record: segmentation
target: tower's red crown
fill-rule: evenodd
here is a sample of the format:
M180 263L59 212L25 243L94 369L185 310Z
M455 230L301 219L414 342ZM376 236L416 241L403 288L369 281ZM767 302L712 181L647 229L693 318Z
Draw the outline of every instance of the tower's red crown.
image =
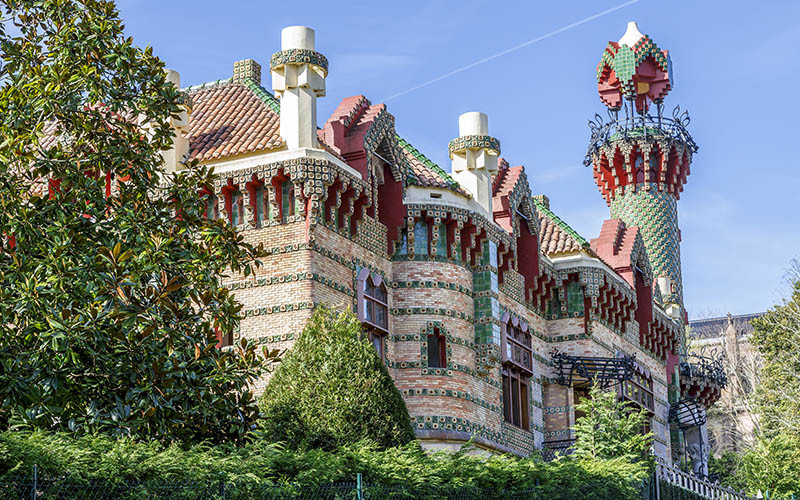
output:
M672 67L668 51L659 49L649 37L640 33L635 22L629 22L626 32L618 42L609 42L604 51L597 69L598 91L603 102L614 111L622 106L622 98L636 102L636 107L639 112L647 111L650 102L660 103L673 86Z

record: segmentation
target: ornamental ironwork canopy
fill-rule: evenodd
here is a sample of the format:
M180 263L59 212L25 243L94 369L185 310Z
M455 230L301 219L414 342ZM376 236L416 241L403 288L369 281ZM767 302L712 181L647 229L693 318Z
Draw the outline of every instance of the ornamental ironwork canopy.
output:
M552 360L554 368L559 372L557 382L562 385L577 387L581 388L590 386L596 381L601 387L605 387L612 383L633 379L634 361L633 357L625 355L620 357L611 358L582 356L574 356L556 351L552 351Z
M683 431L691 428L703 426L707 420L707 415L704 405L700 403L694 398L684 398L670 405L668 417L669 423Z

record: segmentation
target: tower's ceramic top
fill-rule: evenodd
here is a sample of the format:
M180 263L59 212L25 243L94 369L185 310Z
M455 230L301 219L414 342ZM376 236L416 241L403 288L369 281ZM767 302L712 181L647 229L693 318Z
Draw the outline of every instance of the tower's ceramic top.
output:
M609 42L604 51L597 69L598 91L603 102L611 109L620 109L623 98L636 102L637 109L641 111L646 110L650 102L661 102L674 85L672 66L668 51L659 49L648 35L641 34L635 21L628 22L627 31L618 42Z

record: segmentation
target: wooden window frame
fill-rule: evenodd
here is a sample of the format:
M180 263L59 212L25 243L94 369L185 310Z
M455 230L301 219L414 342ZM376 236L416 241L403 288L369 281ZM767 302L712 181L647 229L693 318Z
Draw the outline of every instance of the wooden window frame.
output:
M438 327L434 327L432 332L427 335L427 368L447 368L446 341L446 336L442 333ZM432 352L431 347L431 341L434 337L436 340L437 352Z
M632 379L623 381L619 386L619 395L623 400L632 402L638 406L646 410L651 414L655 414L655 399L653 389L653 381L651 371L636 365Z
M389 315L388 290L382 277L376 273L372 273L366 268L362 268L357 277L357 315L359 320L364 326L369 335L370 341L374 342L376 337L380 338L380 349L378 353L381 358L385 360L385 353L383 347L383 341L389 332ZM373 287L382 289L386 298L385 302L367 293L367 283L371 283ZM386 324L382 325L375 321L376 316L375 312L376 306L384 310L384 316L386 320ZM367 318L367 311L371 304L372 310L371 320Z
M532 340L527 323L505 313L501 319L501 343L502 371L503 413L505 422L530 432L530 404L531 384L530 380L533 373Z

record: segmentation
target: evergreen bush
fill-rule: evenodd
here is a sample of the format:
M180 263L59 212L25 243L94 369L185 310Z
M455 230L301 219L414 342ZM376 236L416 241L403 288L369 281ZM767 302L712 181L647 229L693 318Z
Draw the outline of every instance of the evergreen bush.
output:
M257 441L238 447L226 445L196 445L184 447L100 436L77 437L63 433L25 432L0 433L0 485L23 477L29 480L35 463L41 482L63 477L75 484L101 484L109 491L113 486L134 482L170 484L175 487L170 493L175 495L181 485L196 485L199 492L223 483L258 492L276 485L292 483L298 491L310 491L328 484L354 481L357 473L363 473L364 483L386 491L408 492L414 499L442 499L449 492L470 492L528 491L532 498L627 500L639 499L639 479L631 476L630 465L618 460L577 460L566 458L547 463L536 456L525 459L504 455L489 458L461 453L425 453L416 441L403 446L381 450L366 446L350 445L333 452L319 450L293 451L281 445Z
M290 448L333 450L345 445L363 441L381 449L406 444L414 439L414 433L404 401L382 361L364 335L360 322L351 311L339 312L319 305L294 346L285 357L270 381L260 401L262 414L261 431L267 442L282 442Z

